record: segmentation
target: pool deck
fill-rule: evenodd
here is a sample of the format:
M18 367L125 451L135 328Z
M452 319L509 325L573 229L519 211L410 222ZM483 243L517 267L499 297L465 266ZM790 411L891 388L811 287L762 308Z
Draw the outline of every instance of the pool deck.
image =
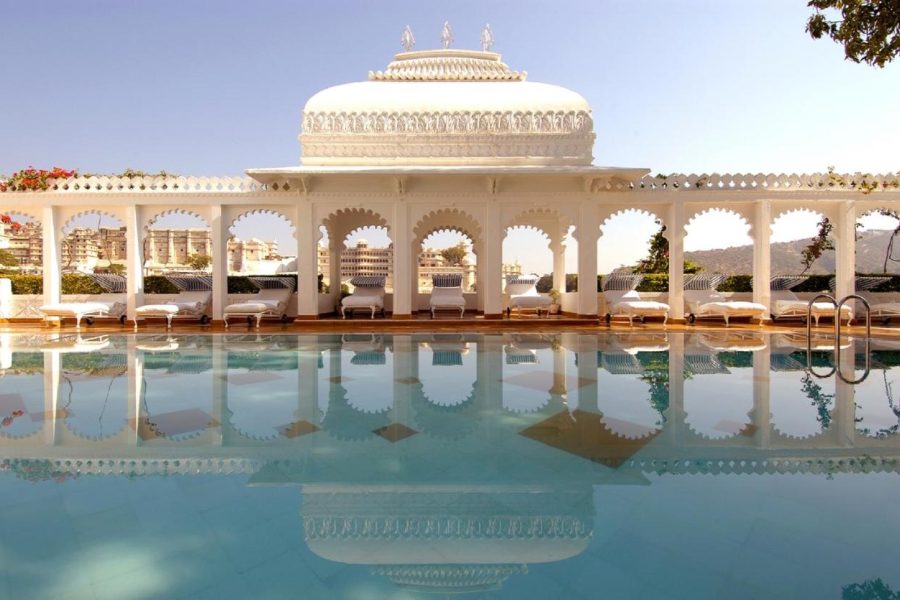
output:
M431 319L427 312L420 316L407 319L377 318L373 319L365 318L344 319L327 316L312 320L298 320L286 323L265 319L258 330L247 325L243 320L233 320L227 329L221 320L207 325L191 322L175 322L171 331L195 333L237 333L251 331L266 333L324 333L349 331L398 333L445 331L466 332L517 331L551 332L656 331L686 332L701 331L750 331L770 333L796 332L805 334L806 326L799 321L767 322L761 325L746 320L733 322L726 328L721 320L699 321L693 324L671 321L664 326L659 320L630 325L625 321L615 321L609 326L601 319L579 318L564 316L533 317L527 316L497 319L488 319L473 315L462 318L442 317ZM0 333L41 333L77 332L73 320L66 320L64 324L45 323L38 319L0 321ZM82 325L80 332L113 333L134 333L132 322L122 325L111 319L98 319L93 325ZM885 326L879 322L872 324L872 335L882 337L900 337L900 324ZM138 333L165 333L165 320L151 320L141 321ZM861 336L865 333L864 323L851 326L842 326L842 331L849 335ZM833 334L833 323L824 321L819 327L812 327L816 333L828 335Z

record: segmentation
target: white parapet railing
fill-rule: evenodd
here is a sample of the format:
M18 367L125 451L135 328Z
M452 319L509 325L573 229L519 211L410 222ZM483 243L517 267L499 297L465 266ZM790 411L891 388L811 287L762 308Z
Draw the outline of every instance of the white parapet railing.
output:
M44 192L80 193L216 193L290 191L291 187L287 181L263 184L249 177L161 177L118 177L92 176L49 180L49 188ZM17 193L10 189L7 193Z
M847 174L828 173L800 174L695 174L648 175L643 177L638 184L629 188L637 190L674 190L687 191L732 190L811 191L827 190L856 191L866 193L900 188L900 173L875 175L859 173ZM625 189L613 186L609 189Z

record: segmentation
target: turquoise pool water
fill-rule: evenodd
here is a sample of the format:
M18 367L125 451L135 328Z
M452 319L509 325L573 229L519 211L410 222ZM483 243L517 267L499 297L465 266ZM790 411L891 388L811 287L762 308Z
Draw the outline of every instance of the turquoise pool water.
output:
M462 593L475 598L874 598L900 588L895 552L900 528L900 341L846 342L836 355L827 338L816 339L809 354L803 337L742 332L725 334L290 335L0 336L0 598L430 598Z

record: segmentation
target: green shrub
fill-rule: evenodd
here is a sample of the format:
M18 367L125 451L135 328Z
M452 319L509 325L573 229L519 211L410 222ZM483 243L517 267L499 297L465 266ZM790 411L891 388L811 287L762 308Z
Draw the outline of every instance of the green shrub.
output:
M650 274L646 274L638 286L636 291L643 292L668 292L668 274L662 273L654 273Z
M15 295L38 295L42 293L43 289L43 281L41 275L29 274L14 274L2 276L11 280L12 293Z
M752 275L733 275L726 278L717 288L718 291L727 292L753 292Z
M144 292L148 294L174 294L178 293L179 289L163 276L146 276L144 279Z
M796 292L829 292L829 281L832 277L832 275L810 275L807 280L791 289Z

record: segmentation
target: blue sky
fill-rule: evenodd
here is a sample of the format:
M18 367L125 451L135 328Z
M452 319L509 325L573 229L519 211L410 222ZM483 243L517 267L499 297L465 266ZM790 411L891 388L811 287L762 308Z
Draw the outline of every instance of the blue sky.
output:
M127 167L199 175L235 175L246 168L297 165L300 112L306 99L323 87L364 79L369 70L383 69L399 47L403 25L411 25L420 49L438 46L441 23L450 20L456 37L455 47L477 47L480 28L489 21L497 38L495 49L513 69L529 71L529 79L567 86L584 95L593 106L597 136L595 164L652 168L652 172L782 172L821 171L831 164L841 171L900 171L900 135L900 63L877 69L844 61L842 48L829 41L812 41L803 30L809 11L804 0L536 1L378 2L218 1L1 1L3 32L0 36L0 59L5 65L0 106L0 174L29 165L75 167L82 171L115 172ZM631 260L642 250L633 243L617 254L612 230L600 245L601 267ZM719 227L704 227L687 246L713 247L734 236L708 235ZM507 259L529 260L526 238L507 242ZM635 239L641 220L625 218L615 227L622 239ZM796 237L809 235L791 224ZM543 258L533 268L545 271Z

